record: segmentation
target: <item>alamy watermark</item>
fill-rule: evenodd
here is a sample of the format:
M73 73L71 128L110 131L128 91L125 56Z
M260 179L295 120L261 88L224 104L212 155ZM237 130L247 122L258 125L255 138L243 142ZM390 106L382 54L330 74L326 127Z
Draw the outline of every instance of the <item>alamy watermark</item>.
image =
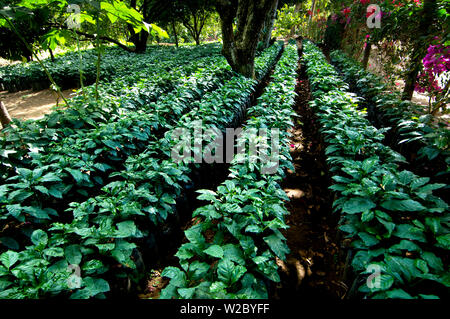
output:
M280 159L280 133L278 129L274 128L270 129L264 128L256 129L226 128L224 133L215 127L204 129L201 121L193 121L193 128L177 128L172 131L171 138L175 143L171 151L171 158L176 163L182 162L207 163L242 163L247 161L251 164L261 163L261 174L275 174L278 170ZM235 139L239 140L235 146Z
M79 265L74 264L70 264L67 269L72 273L67 280L67 285L69 289L76 289L81 288L82 282L81 273L81 269Z
M81 10L79 5L74 4L70 4L66 9L67 13L71 13L67 19L66 21L68 29L80 29L81 25L80 18L81 20L80 14Z
M367 286L369 289L380 288L381 288L381 271L382 269L380 265L375 264L371 264L367 267L366 271L367 273L371 273L368 277L366 281Z
M382 12L380 6L376 4L370 4L367 8L367 19L366 23L368 28L372 29L375 28L381 28L381 22Z

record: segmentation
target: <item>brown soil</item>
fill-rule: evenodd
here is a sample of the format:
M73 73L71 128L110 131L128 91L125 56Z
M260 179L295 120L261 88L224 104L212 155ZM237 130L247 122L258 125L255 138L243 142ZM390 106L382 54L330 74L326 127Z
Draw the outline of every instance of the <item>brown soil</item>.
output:
M332 207L333 197L329 190L330 180L327 170L324 152L325 147L319 133L319 124L308 103L311 99L308 80L304 71L300 69L296 91L298 95L296 100L295 109L300 118L295 120L295 126L291 133L291 153L296 172L289 171L282 185L290 200L287 206L290 213L286 220L290 228L282 232L287 240L287 244L291 251L285 262L279 260L281 282L273 289L271 298L282 299L341 299L346 295L347 287L341 280L344 268L344 264L337 235L338 216L332 214Z
M52 112L52 107L56 105L56 93L50 89L39 91L27 90L14 93L9 93L6 91L0 91L0 99L6 106L12 118L27 119L37 119L43 117L44 115ZM74 93L73 89L63 90L62 92L65 98L71 97ZM59 104L61 104L60 100Z

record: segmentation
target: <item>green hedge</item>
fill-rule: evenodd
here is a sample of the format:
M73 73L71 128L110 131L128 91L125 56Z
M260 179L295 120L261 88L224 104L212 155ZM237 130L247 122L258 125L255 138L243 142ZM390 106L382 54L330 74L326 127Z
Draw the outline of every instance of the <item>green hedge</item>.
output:
M405 161L402 156L383 144L385 129L376 130L365 117L366 113L358 110L355 95L348 93L348 86L328 63L318 48L308 41L304 43L304 59L314 98L311 106L316 112L323 127L322 131L325 141L328 145L326 149L327 159L334 182L331 188L337 194L333 209L341 215L340 228L351 240L352 255L351 264L356 277L352 286L357 287L360 297L371 298L436 298L445 296L450 285L450 275L446 262L450 245L450 234L448 220L448 205L440 198L433 195L433 190L441 188L446 184L430 184L428 177L419 177L408 171L399 171L399 164ZM380 270L381 274L373 284L367 285L367 279L375 269Z

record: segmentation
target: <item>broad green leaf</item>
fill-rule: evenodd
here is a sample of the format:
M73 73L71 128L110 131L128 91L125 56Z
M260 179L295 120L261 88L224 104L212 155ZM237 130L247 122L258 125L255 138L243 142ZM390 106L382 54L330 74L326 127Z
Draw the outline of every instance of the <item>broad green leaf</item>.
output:
M345 202L342 208L342 211L349 214L353 214L363 212L371 209L377 206L376 205L376 204L371 201L370 199L361 197L355 197Z
M77 183L80 183L84 178L83 179L83 174L80 170L76 169L66 168L64 169L69 172L73 177Z
M289 253L289 249L285 243L285 242L280 239L277 235L274 234L263 238L265 239L264 240L269 246L276 256L283 260L285 259L285 255Z
M424 232L418 228L408 224L399 224L401 225L397 225L395 231L394 229L393 235L404 239L416 240L422 242L426 242L426 238Z
M246 268L240 265L235 265L231 260L225 259L223 260L222 260L218 263L217 272L219 280L220 280L231 285L232 284L236 282L244 275L247 270Z
M71 245L65 248L65 254L66 258L69 263L70 264L79 265L81 262L82 258L82 254L79 245Z
M402 289L394 289L386 292L388 298L395 299L414 299L413 297Z
M38 229L33 232L31 236L31 240L34 245L39 246L45 247L47 245L48 241L48 235L42 230Z
M137 228L134 222L135 221L125 221L117 224L118 230L115 237L120 238L132 237L136 234Z
M436 239L439 245L440 246L448 250L450 250L450 234L445 234L447 235L442 235L437 237Z
M0 255L0 260L4 266L8 269L9 269L17 262L19 258L19 254L17 252L11 251L10 250Z
M213 257L221 259L224 255L224 252L221 246L217 245L213 245L204 250L204 254L205 253Z
M165 268L161 274L162 277L167 277L171 279L170 284L176 287L186 287L186 277L185 273L180 270L179 268L170 266Z
M389 210L402 211L418 211L425 210L426 208L418 202L413 200L397 200L393 199L391 200L385 201L380 205L384 208Z
M438 271L442 271L444 269L442 260L433 253L431 252L423 252L421 256L427 263L430 267Z
M177 290L181 297L185 299L191 299L192 297L195 292L195 288L178 288Z
M54 182L61 181L61 178L55 173L49 173L45 175L39 180L42 182Z

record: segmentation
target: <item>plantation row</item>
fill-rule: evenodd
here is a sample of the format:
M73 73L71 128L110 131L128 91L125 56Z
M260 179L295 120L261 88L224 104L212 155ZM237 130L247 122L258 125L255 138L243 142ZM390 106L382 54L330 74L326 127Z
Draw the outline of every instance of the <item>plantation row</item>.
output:
M176 164L171 159L171 152L176 141L171 136L174 130L181 127L193 129L195 123L201 120L205 126L220 128L244 109L257 82L241 76L232 76L223 58L217 57L208 69L202 69L181 81L182 85L155 103L142 102L135 111L124 113L120 119L112 123L101 123L99 127L84 131L75 139L70 136L55 145L48 155L40 156L38 152L31 164L37 166L32 170L21 168L12 180L22 180L13 184L1 186L0 199L4 212L1 216L3 224L17 240L19 230L23 237L18 241L9 237L1 242L11 249L0 256L5 267L0 267L1 288L0 298L35 298L60 294L77 298L102 297L110 288L109 282L117 283L117 278L137 278L139 274L131 254L138 252L136 242L145 249L154 236L151 232L170 214L176 213L175 203L182 196L183 188L189 182L188 173L194 168L187 163ZM268 73L283 45L278 42L261 54L256 63L257 77L261 79ZM81 285L67 287L67 281L70 277L69 265L79 265L83 279ZM17 198L17 192L10 189L24 184L22 201ZM128 94L135 92L134 98L143 91L128 90ZM25 225L14 220L26 221ZM48 203L54 207L42 207ZM32 245L22 248L29 243L31 238ZM41 162L45 157L48 162Z
M288 228L283 218L288 212L284 206L287 196L278 183L282 180L286 169L293 169L288 147L289 137L287 130L294 125L290 119L295 115L292 108L295 95L296 74L298 59L297 46L292 44L287 46L273 74L271 81L255 106L249 109L247 122L244 127L244 133L238 137L237 145L244 148L255 136L251 133L261 128L280 129L281 162L276 170L276 174L262 174L263 168L268 163L263 163L263 158L278 155L267 153L271 139L255 141L259 151L251 154L248 149L243 153L235 156L229 169L229 178L215 190L199 190L200 195L197 199L206 200L208 204L197 209L192 215L200 221L184 232L188 241L181 246L176 255L180 261L180 267L166 267L161 275L170 278L170 284L162 291L161 298L267 298L267 281L279 282L275 257L283 259L289 250L280 229Z
M380 78L362 68L359 63L351 59L339 51L331 52L332 63L336 65L351 89L361 95L365 100L362 104L367 106L369 113L369 119L378 127L392 127L394 131L389 133L393 136L389 142L393 146L405 143L405 148L400 147L400 151L403 155L414 159L414 165L426 171L428 176L441 175L447 176L449 172L450 158L449 144L450 138L450 132L444 123L432 123L432 115L425 115L419 116L414 110L419 108L408 101L402 101L396 93L389 93L387 87Z
M405 163L405 159L383 143L387 129L375 129L365 117L365 112L359 111L353 94L348 92L348 86L339 76L335 69L328 63L319 49L310 42L304 41L304 57L314 99L311 106L316 112L323 127L322 134L328 146L326 150L327 160L334 183L330 188L337 193L333 208L341 214L340 229L352 239L351 264L356 276L353 286L366 298L436 298L445 296L450 285L448 269L444 267L448 262L448 252L450 245L450 235L447 216L448 206L443 200L433 195L433 191L447 185L443 184L429 184L430 178L418 176L406 170L400 171L399 164ZM366 280L375 270L381 273L374 285L367 285Z
M190 74L201 70L204 63L214 63L225 60L217 54L214 46L206 46L201 48L191 49L184 49L184 55L174 55L166 61L160 62L156 59L145 68L135 73L127 75L118 75L114 81L102 84L99 88L99 99L98 103L93 99L85 100L84 96L77 96L70 100L70 108L55 111L41 119L36 121L30 120L26 121L14 120L12 124L6 128L0 138L3 160L0 169L0 179L7 169L8 164L12 166L26 167L31 160L30 151L37 152L46 152L53 147L54 143L74 134L84 134L85 130L97 129L100 124L117 121L125 112L136 111L145 106L154 108L154 103L161 97L178 87L184 85L189 79ZM93 96L94 86L86 88L87 94ZM231 76L230 71L221 70L225 73ZM225 64L219 62L219 66Z
M153 65L161 60L172 59L176 56L184 55L182 52L192 50L188 47L183 47L178 50L172 47L157 47L149 47L144 54L138 54L127 52L122 49L113 47L105 49L105 53L102 55L101 70L101 79L105 81L113 80L115 77L127 75L144 70L150 70L149 66ZM69 52L60 57L55 58L55 62L48 59L43 61L53 79L58 85L64 89L79 87L80 69L80 65L82 65L83 80L84 84L91 84L95 82L97 71L96 60L97 62L97 52L93 49L81 51L82 61L80 61L79 52ZM41 65L37 62L29 62L0 68L0 90L7 90L10 92L15 92L28 89L40 90L50 87L51 83ZM208 50L215 54L219 54L219 47L208 46Z

